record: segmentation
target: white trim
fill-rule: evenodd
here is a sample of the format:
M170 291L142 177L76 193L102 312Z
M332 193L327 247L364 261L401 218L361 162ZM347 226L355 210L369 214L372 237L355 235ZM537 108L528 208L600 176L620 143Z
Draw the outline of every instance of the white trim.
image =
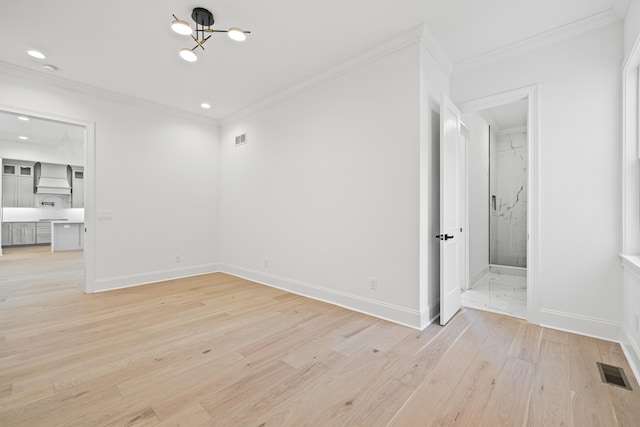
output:
M434 322L436 318L438 318L440 310L440 300L439 298L429 306L427 310L421 313L421 317L420 330L424 330L427 326Z
M537 325L540 308L540 293L538 281L539 273L539 215L539 137L540 121L539 116L540 90L538 85L533 85L465 102L458 105L462 114L475 112L526 99L528 103L527 138L528 146L528 182L527 227L529 238L527 242L527 321ZM469 268L468 262L465 268ZM469 191L468 186L465 191ZM464 214L468 216L468 211Z
M95 292L101 292L144 285L154 283L191 277L221 272L219 264L214 263L195 266L163 270L145 273L136 274L100 279L95 282Z
M95 262L95 153L96 149L95 144L95 123L87 120L56 115L50 113L0 104L0 111L5 111L15 114L24 115L81 126L85 129L84 147L85 159L85 192L84 215L84 225L86 230L84 238L84 248L83 252L84 258L85 277L84 290L87 293L94 292Z
M549 45L555 44L574 37L592 32L602 27L621 21L620 10L620 5L617 9L614 5L614 8L579 20L536 35L497 49L461 61L454 64L453 73L454 75L468 72L478 67L519 54Z
M447 55L444 49L439 42L430 31L427 25L422 26L422 34L420 40L423 47L432 55L435 60L445 72L448 77L453 69L453 63Z
M640 254L640 225L639 221L640 215L640 201L638 179L640 165L637 160L640 155L640 138L638 138L638 96L639 92L638 69L640 62L640 36L635 43L625 62L622 72L622 131L621 170L621 191L622 199L621 203L622 211L622 245L621 250L623 254Z
M220 119L220 125L224 126L250 116L320 85L337 78L353 70L380 59L402 49L420 42L443 68L449 75L452 69L452 64L437 41L431 34L427 26L423 25L412 29L407 32L332 68L279 93L241 109Z
M615 14L622 20L625 18L628 8L629 4L629 0L614 0L613 3L612 9Z
M265 285L306 297L342 307L419 330L423 327L423 317L427 318L431 316L433 312L424 314L418 311L372 299L324 287L287 278L228 264L222 263L220 267L222 272Z
M624 325L622 326L623 336L623 340L620 344L636 378L640 378L640 347L636 341L633 338L627 327Z
M618 322L614 322L606 320L547 309L540 309L540 326L546 327L591 337L601 339L617 342L621 342L621 324Z
M640 256L630 256L621 254L620 257L623 268L634 276L640 282Z
M219 121L213 118L207 117L150 101L113 91L47 74L4 62L0 61L0 74L5 74L11 76L38 82L79 93L147 110L171 115L171 116L204 123L211 125L220 126Z

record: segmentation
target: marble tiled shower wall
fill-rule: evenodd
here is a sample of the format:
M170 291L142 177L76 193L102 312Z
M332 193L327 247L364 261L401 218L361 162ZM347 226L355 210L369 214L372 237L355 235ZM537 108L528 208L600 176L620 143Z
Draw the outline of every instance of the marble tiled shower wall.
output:
M490 263L500 265L519 267L526 267L527 255L526 251L527 213L527 133L507 133L491 138L490 145L490 238Z

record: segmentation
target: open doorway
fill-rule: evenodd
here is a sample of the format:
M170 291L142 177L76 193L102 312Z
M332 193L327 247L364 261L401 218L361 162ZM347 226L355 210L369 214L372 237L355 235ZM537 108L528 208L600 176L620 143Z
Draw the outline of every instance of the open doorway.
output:
M536 282L537 208L536 190L537 186L537 87L529 87L461 104L462 119L467 129L465 153L465 189L463 193L466 225L465 244L466 259L464 279L461 284L462 305L528 319L532 323L537 323L537 313L539 305Z
M85 266L85 206L87 199L87 166L88 126L82 123L66 121L25 112L8 109L0 111L0 157L2 172L1 177L0 210L2 249L0 253L3 273L3 300L19 299L23 292L47 294L87 291L87 272ZM43 277L49 279L43 281L43 286L38 285ZM59 280L50 280L59 275Z
M467 159L470 178L468 185L469 245L469 280L462 296L462 305L486 309L526 319L527 217L527 197L528 193L527 178L527 100L522 100L511 103L463 115L463 120L469 128Z

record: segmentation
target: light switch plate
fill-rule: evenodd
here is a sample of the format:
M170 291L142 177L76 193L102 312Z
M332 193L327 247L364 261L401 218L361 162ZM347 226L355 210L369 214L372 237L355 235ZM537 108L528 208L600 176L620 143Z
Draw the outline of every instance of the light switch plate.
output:
M97 219L100 220L112 220L112 211L98 211L97 215Z

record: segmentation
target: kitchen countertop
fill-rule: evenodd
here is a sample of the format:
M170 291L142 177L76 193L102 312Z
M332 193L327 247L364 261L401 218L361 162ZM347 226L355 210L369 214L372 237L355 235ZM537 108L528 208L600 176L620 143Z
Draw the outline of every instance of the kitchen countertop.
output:
M54 223L52 222L59 223L82 223L85 221L83 220L76 220L56 219L49 219L45 220L6 220L1 222L6 223L44 223L49 222Z

